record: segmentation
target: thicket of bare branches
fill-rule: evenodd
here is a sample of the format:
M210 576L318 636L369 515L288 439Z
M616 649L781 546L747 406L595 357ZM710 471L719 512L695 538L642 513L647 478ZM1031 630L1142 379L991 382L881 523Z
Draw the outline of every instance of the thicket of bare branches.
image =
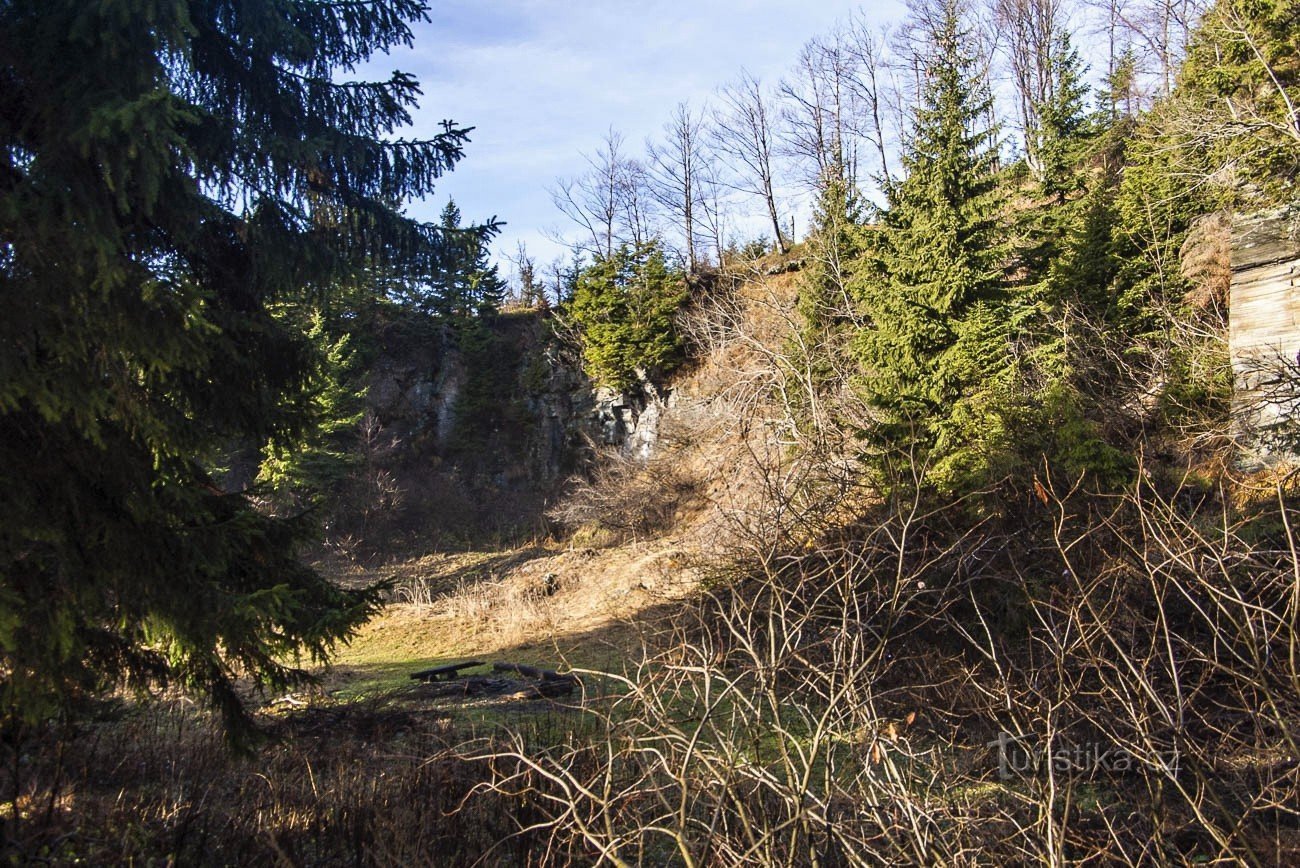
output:
M1300 732L1300 574L1294 510L1281 486L1238 518L1223 492L1147 479L1120 496L1097 500L1044 480L1014 533L992 520L971 525L961 503L888 502L845 538L805 544L721 581L676 628L663 650L629 673L600 675L618 685L597 711L605 739L538 751L521 743L482 745L473 759L514 765L481 789L542 805L555 852L619 864L1011 864L1232 862L1280 865L1300 853ZM1262 517L1275 522L1275 531L1260 539Z
M698 493L700 482L669 459L661 458L648 461L615 448L598 450L592 459L590 474L573 478L562 500L547 513L549 517L572 532L585 528L596 528L610 533L612 542L670 530L680 513Z
M1142 467L1127 489L1102 496L1043 467L990 500L980 491L950 502L926 494L914 456L869 464L913 476L894 480L871 475L850 430L871 420L854 395L851 364L838 368L835 336L802 330L792 296L772 281L737 282L700 300L687 315L683 329L715 370L723 425L758 495L724 504L729 531L698 565L712 581L628 671L583 674L591 693L583 707L601 736L542 749L515 738L464 746L466 759L509 771L486 778L478 791L539 806L544 817L528 833L545 835L551 858L626 864L1167 864L1205 863L1286 864L1300 855L1300 542L1292 476L1253 490L1248 481L1172 475L1169 461ZM1060 331L1088 351L1070 356L1095 375L1096 402L1116 409L1109 425L1149 426L1159 409L1148 399L1178 376L1212 383L1224 367L1222 308L1207 303L1196 317L1170 309L1158 340L1106 339L1106 330L1066 308L1058 312ZM1195 451L1225 448L1224 418L1188 418L1173 435L1196 465Z

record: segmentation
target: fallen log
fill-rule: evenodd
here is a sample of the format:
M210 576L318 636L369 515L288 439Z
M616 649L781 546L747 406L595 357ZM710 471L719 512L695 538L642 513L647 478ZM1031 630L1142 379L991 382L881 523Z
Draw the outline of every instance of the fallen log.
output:
M530 683L513 693L507 695L505 699L520 700L526 700L546 698L553 698L571 695L577 687L577 678L562 677L558 680L542 681Z
M410 679L428 682L454 678L458 676L460 670L486 665L483 661L470 661L461 663L444 665L418 671L410 674Z
M470 676L466 678L441 682L429 682L418 688L419 695L429 698L454 697L460 696L471 697L483 695L500 694L510 689L514 685L509 680L492 678L485 676Z
M551 682L558 681L577 682L576 677L568 674L562 675L552 670L548 670L523 664L504 662L494 662L493 670L499 672L515 672L526 677Z
M577 689L578 683L576 678L563 677L556 680L522 681L509 678L497 678L479 675L472 675L467 677L448 681L426 682L413 689L418 691L417 695L427 698L498 697L507 700L527 700L548 699L571 695Z

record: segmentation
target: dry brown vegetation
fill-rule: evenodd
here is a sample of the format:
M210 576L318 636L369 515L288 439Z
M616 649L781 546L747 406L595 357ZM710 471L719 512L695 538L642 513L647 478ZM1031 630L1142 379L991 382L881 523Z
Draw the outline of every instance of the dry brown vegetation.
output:
M1034 518L1036 545L990 527L954 535L955 510L900 503L855 537L773 561L706 594L663 651L625 679L626 692L604 718L610 747L593 762L583 745L557 751L496 750L545 779L540 795L553 805L553 832L576 859L594 847L612 862L678 861L684 864L1163 864L1208 863L1289 864L1300 855L1300 771L1296 743L1300 698L1295 615L1300 599L1292 510L1277 510L1279 549L1245 539L1211 493L1145 487L1100 506L1046 488ZM1048 761L999 773L998 733L1025 738L1025 758L1039 750ZM507 776L495 786L513 792L520 784Z
M411 559L364 575L396 578L394 604L349 648L325 685L360 699L316 698L307 709L270 708L263 719L279 739L245 760L229 755L204 715L176 703L126 709L74 731L60 752L26 743L5 746L5 854L19 860L271 864L528 864L837 865L1294 864L1300 860L1300 544L1293 475L1281 468L1253 479L1174 474L1153 464L1124 493L1100 497L1045 472L997 510L975 495L954 502L879 493L860 471L837 423L866 412L833 382L810 401L792 334L793 279L739 281L695 308L688 326L703 359L678 386L652 462L613 461L587 479L558 513L592 541L554 540L510 552ZM485 653L531 662L566 662L582 677L585 694L570 704L464 705L393 689L418 664Z

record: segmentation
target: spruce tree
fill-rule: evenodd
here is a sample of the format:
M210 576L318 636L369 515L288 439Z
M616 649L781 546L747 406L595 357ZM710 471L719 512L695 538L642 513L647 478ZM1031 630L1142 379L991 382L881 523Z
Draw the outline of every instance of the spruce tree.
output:
M1115 236L1118 219L1114 203L1116 179L1103 176L1080 202L1076 223L1067 234L1061 254L1052 263L1046 282L1046 298L1056 306L1072 306L1099 320L1118 319L1116 285L1123 263Z
M1085 100L1089 90L1083 81L1082 64L1065 31L1053 40L1049 61L1052 74L1051 96L1036 106L1039 122L1028 138L1032 157L1029 161L1034 169L1034 186L1023 191L1025 195L1047 200L1034 207L1017 210L1019 244L1017 272L1023 284L1040 293L1045 291L1044 281L1055 260L1063 254L1068 240L1080 220L1079 199L1073 197L1085 189L1088 180L1087 153L1097 134L1095 119L1088 114Z
M411 41L410 23L426 17L422 0L230 2L226 0L13 0L0 5L0 282L6 309L0 320L0 514L0 725L11 726L59 715L76 697L122 683L177 684L207 696L233 725L247 722L234 683L243 676L278 690L306 678L301 662L322 658L376 609L379 592L341 590L302 564L295 554L309 523L261 513L249 491L224 489L215 470L233 444L296 443L316 422L317 342L276 311L279 304L326 299L373 268L427 274L444 253L439 229L403 217L400 202L431 192L435 181L460 159L468 131L450 124L428 141L394 140L420 93L416 80L400 71L377 83L342 79L377 53Z
M1113 68L1103 81L1103 87L1099 95L1099 104L1109 108L1109 119L1112 123L1136 118L1139 108L1138 81L1138 57L1130 45L1116 60Z
M1124 251L1116 237L1115 172L1095 177L1092 189L1079 201L1050 209L1061 216L1052 222L1062 236L1053 243L1054 256L1043 279L1025 295L1038 302L1034 336L1025 363L1030 372L1025 379L1032 384L1021 407L1017 448L1021 460L1037 473L1045 459L1062 477L1077 480L1086 475L1089 486L1111 488L1129 480L1134 465L1129 452L1107 441L1106 429L1116 423L1113 407L1124 402L1116 387L1123 374L1114 364L1132 338L1135 322L1120 300Z
M588 374L599 384L623 391L644 380L651 380L671 370L681 359L683 343L674 319L687 298L684 272L668 264L661 246L655 242L634 246L623 244L610 256L600 256L578 274L569 308L580 335Z
M808 240L808 261L801 274L798 307L803 330L811 335L831 326L844 315L848 303L847 287L854 269L864 252L862 237L862 207L857 194L838 171L828 171L819 185L819 194L813 211L813 228Z
M443 253L433 269L404 293L404 300L423 312L445 317L469 317L477 313L489 314L498 311L505 298L506 285L496 266L490 263L486 236L480 227L462 226L462 212L453 200L449 200L441 212L438 225L444 240Z
M1008 364L1007 317L1001 268L1004 256L998 236L999 205L994 172L996 153L995 131L985 125L991 96L980 78L955 1L947 0L931 32L924 87L903 156L904 179L888 187L883 231L877 234L876 267L865 270L856 287L868 325L858 341L868 399L879 415L871 437L887 457L896 456L930 469L932 482L953 489L974 480L1002 432L988 393L998 385L996 374Z
M1244 210L1294 202L1300 182L1300 23L1300 5L1294 0L1218 0L1207 13L1191 44L1172 99L1179 124L1168 124L1166 147L1177 148L1176 159L1193 186L1204 185L1223 200L1220 204Z
M1089 90L1083 79L1084 69L1077 51L1073 48L1068 32L1061 32L1054 42L1049 62L1052 70L1053 92L1047 101L1037 108L1040 122L1033 139L1039 182L1044 194L1061 204L1065 203L1067 196L1081 189L1084 181L1080 166L1081 150L1088 138L1090 130L1085 101Z
M349 476L360 464L358 425L364 416L365 396L362 370L354 347L352 334L332 335L325 316L318 310L299 311L288 309L277 315L296 318L295 323L314 345L316 365L308 382L315 423L293 442L272 441L263 448L257 481L270 508L283 512L332 507Z
M842 358L848 353L848 336L855 319L854 302L849 292L855 272L864 265L865 246L861 204L857 193L847 182L843 171L832 169L823 175L813 215L813 229L808 239L804 267L800 274L798 299L799 331L792 339L787 354L810 393L800 399L810 404L818 403L818 395L833 386L838 372L852 369L851 360ZM808 406L798 410L802 416L817 408Z

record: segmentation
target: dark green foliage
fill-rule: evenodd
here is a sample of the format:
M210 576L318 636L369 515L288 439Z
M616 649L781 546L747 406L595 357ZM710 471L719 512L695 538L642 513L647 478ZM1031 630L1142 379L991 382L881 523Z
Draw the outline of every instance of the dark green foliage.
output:
M1088 114L1085 102L1088 90L1082 79L1082 64L1066 33L1060 33L1054 43L1049 61L1052 71L1053 91L1048 100L1037 107L1039 125L1028 134L1034 169L1034 185L1020 194L1046 198L1047 202L1019 212L1021 284L1032 285L1042 280L1053 263L1062 253L1079 215L1071 198L1087 188L1089 158L1095 147L1099 121ZM1017 179L1009 173L1003 183L1014 183Z
M777 248L765 235L761 235L756 238L740 243L733 239L722 253L722 260L726 263L751 263L773 252Z
M1018 434L1015 447L1021 468L1029 475L1045 466L1056 478L1086 482L1089 491L1115 490L1132 481L1138 460L1124 442L1114 444L1107 435L1103 421L1098 418L1098 408L1079 387L1078 378L1093 373L1083 364L1058 372L1059 377L1017 407L1021 412L1011 425Z
M1056 477L1087 481L1090 489L1114 489L1130 481L1136 463L1123 433L1125 418L1116 408L1126 403L1125 393L1132 385L1125 366L1137 338L1152 325L1146 305L1133 303L1127 264L1135 251L1121 230L1116 191L1122 154L1109 147L1109 131L1103 128L1082 139L1075 153L1075 173L1090 184L1083 198L1045 202L1022 217L1039 234L1022 295L1035 306L1021 377L1024 396L1017 413L1015 455L1023 471L1036 473L1045 468Z
M1132 48L1128 47L1124 52L1115 59L1114 66L1105 78L1102 91L1099 95L1099 105L1108 111L1108 120L1112 122L1136 118L1138 111L1138 86L1137 57Z
M1184 302L1192 286L1182 273L1179 254L1194 219L1223 207L1225 190L1206 184L1200 154L1181 148L1177 141L1180 92L1176 91L1171 99L1157 106L1137 123L1127 147L1123 176L1116 196L1114 237L1119 268L1114 283L1114 312L1109 324L1128 342L1127 361L1135 373L1154 366L1162 367L1159 390L1153 397L1160 416L1152 420L1168 431L1178 426L1180 416L1201 419L1209 404L1196 408L1196 395L1208 399L1222 388L1203 381L1199 385L1183 381L1193 372L1192 355L1221 354L1224 344L1216 335L1227 329L1220 310L1194 310ZM1203 319L1197 331L1203 338L1188 343L1186 328L1180 339L1178 322L1189 323ZM1211 404L1227 407L1218 397Z
M403 286L398 292L398 299L420 311L444 317L468 317L474 315L490 315L498 311L504 300L506 283L499 275L497 266L490 264L487 242L491 234L482 227L463 227L460 209L450 199L441 214L439 225L444 243L442 253L430 270Z
M1130 261L1144 273L1132 284L1145 283L1144 296L1155 299L1180 295L1186 288L1176 272L1178 251L1191 220L1199 214L1215 210L1219 203L1198 172L1195 157L1183 155L1167 133L1168 125L1177 113L1176 107L1170 102L1158 106L1137 125L1126 148L1126 160L1116 202L1120 231L1139 254Z
M300 328L316 348L316 365L308 385L316 422L294 441L271 442L266 445L257 481L268 492L276 509L297 512L309 507L326 505L337 496L341 487L360 462L357 427L364 413L363 375L354 351L351 335L332 337L323 314L313 310L305 316L298 312L286 311L279 316L291 319L291 327Z
M868 325L858 341L866 392L880 419L868 438L887 453L908 455L941 488L963 487L987 475L1006 433L997 412L1008 393L1009 337L1019 318L1008 304L1002 269L1006 258L999 227L1000 204L994 171L995 133L983 125L990 97L976 75L976 65L954 3L949 2L934 34L921 101L903 159L906 177L889 188L883 231L877 234L876 264L854 281Z
M854 269L865 253L866 246L862 236L862 208L855 191L851 190L840 173L827 173L813 215L814 228L808 241L805 265L801 272L798 309L804 329L813 333L825 328L843 316L849 306L846 288L850 281Z
M1057 479L1086 480L1089 489L1116 489L1131 480L1136 462L1127 442L1113 435L1118 422L1114 407L1122 401L1123 375L1115 366L1129 340L1124 329L1136 322L1117 300L1123 262L1115 235L1116 219L1112 184L1102 182L1075 206L1054 206L1062 220L1073 220L1045 279L1025 291L1037 304L1021 379L1024 397L1016 408L1014 454L1023 478L1045 469Z
M610 257L600 256L578 275L569 309L582 339L584 362L593 381L622 391L643 379L653 379L667 373L682 360L682 341L674 319L687 298L684 273L668 265L663 250L656 242L635 246L621 245Z
M862 209L857 196L847 185L841 172L827 172L814 213L814 230L807 242L804 268L800 272L798 304L800 331L790 350L791 356L818 388L834 376L846 332L851 323L853 304L848 288L855 272L861 265L866 248L861 213Z
M1049 61L1053 72L1054 92L1046 103L1038 107L1039 127L1033 133L1034 153L1038 167L1038 178L1043 193L1063 205L1067 196L1081 189L1084 181L1079 159L1091 131L1085 103L1088 89L1083 80L1083 65L1067 33L1061 33L1055 42Z
M525 434L534 421L527 418L525 407L519 399L520 383L520 348L511 339L511 331L494 329L492 321L477 318L455 322L454 340L466 374L454 407L455 422L452 447L458 453L482 456L492 451L515 455L522 447Z
M1160 391L1152 397L1153 420L1164 430L1226 428L1232 385L1223 340L1225 310L1218 304L1189 305L1188 292L1194 288L1181 271L1183 245L1196 218L1219 211L1240 213L1294 199L1300 156L1300 119L1293 112L1300 78L1300 25L1294 0L1222 0L1209 11L1194 38L1173 93L1132 125L1116 202L1119 269L1114 300L1123 319L1116 325L1159 355Z
M1129 147L1119 203L1123 226L1154 271L1168 273L1191 219L1219 209L1247 210L1294 199L1300 156L1300 116L1294 112L1300 85L1300 9L1293 0L1222 0L1208 12L1193 41L1173 94L1141 118ZM1181 285L1164 273L1154 291L1167 293Z
M0 320L0 513L0 718L6 724L56 715L75 694L129 681L171 681L207 695L233 724L244 720L233 682L244 675L276 689L303 679L299 658L319 659L375 610L377 591L342 591L299 564L294 552L308 525L260 513L246 492L221 490L212 473L231 443L270 443L275 451L303 441L320 419L321 346L281 306L320 302L374 268L426 274L444 260L443 230L403 218L396 206L406 197L427 194L460 157L467 131L451 126L428 142L387 138L410 119L418 83L400 72L381 82L334 83L333 77L391 46L410 43L409 22L425 16L419 0L365 3L96 0L14 0L0 5L0 286L6 309Z
M1116 282L1124 262L1115 235L1118 222L1115 203L1114 181L1102 179L1072 213L1076 222L1064 240L1064 249L1052 262L1047 281L1047 295L1053 304L1069 304L1087 310L1090 314L1111 317L1117 314Z

